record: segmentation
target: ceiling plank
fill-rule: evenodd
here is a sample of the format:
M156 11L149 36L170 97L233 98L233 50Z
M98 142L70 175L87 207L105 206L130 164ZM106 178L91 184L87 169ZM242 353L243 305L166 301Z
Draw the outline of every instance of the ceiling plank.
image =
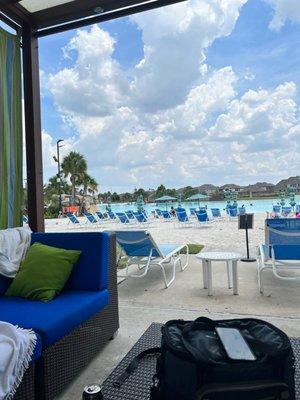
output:
M39 37L42 37L82 27L115 19L150 10L182 2L187 0L156 0L158 1L153 1L136 5L131 7L113 11L108 13L104 14L97 15L93 17L79 20L61 25L55 26L37 31L36 35Z
M33 21L31 17L31 14L24 8L20 5L16 3L14 4L10 3L10 0L0 0L0 10L10 18L17 22L19 25L23 25L25 23L32 25L33 25Z
M105 10L109 11L113 9L120 8L115 6L118 1L116 0L74 0L64 4L38 11L32 14L35 22L38 28L43 28L68 22L74 21L78 19L84 18L96 15L95 8L100 7ZM139 1L136 0L119 0L123 3L128 3L128 5L135 4Z

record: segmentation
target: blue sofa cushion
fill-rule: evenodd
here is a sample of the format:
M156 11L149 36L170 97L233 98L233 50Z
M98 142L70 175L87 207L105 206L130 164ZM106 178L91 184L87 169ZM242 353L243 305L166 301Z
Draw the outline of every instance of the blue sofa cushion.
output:
M78 291L65 291L53 300L49 302L33 301L17 297L4 297L0 298L0 320L16 324L24 328L31 328L40 334L42 339L42 345L44 349L62 338L106 306L109 301L109 294L107 290L103 290L98 292Z
M10 278L8 278L4 276L0 275L0 296L2 296L6 291L10 285L12 281L12 279Z
M109 251L109 234L102 232L84 232L70 233L32 233L32 243L37 242L47 245L66 249L79 250L83 251L79 260L74 267L65 288L73 290L80 290L95 291L107 289L108 279Z
M37 339L35 348L32 356L31 361L35 361L36 360L41 356L42 352L42 340L40 335L36 332L35 332Z

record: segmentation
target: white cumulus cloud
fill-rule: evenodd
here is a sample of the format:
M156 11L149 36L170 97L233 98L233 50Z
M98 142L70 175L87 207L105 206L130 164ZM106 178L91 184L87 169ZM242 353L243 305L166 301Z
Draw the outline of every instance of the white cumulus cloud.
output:
M130 17L130 21L141 30L144 49L143 57L135 67L125 71L113 56L117 40L99 26L77 31L64 50L64 56L70 58L70 66L43 78L64 121L73 129L72 148L84 154L88 160L90 174L98 180L101 189L128 190L139 186L147 188L163 183L169 186L196 185L204 182L221 183L234 180L238 183L245 183L261 178L265 180L284 176L300 168L299 138L300 133L299 110L296 99L297 87L294 82L284 82L276 88L263 88L239 94L237 88L239 77L230 65L215 70L209 65L204 54L216 39L231 35L242 7L248 0L189 0L191 1ZM56 144L48 133L44 133L44 146L45 158L52 157ZM256 78L249 70L239 78L251 80ZM52 172L56 168L51 161L44 169ZM70 141L64 151L71 147Z
M298 23L300 22L300 5L299 0L264 0L274 8L274 15L269 25L270 29L272 29L276 31L280 30L287 20Z

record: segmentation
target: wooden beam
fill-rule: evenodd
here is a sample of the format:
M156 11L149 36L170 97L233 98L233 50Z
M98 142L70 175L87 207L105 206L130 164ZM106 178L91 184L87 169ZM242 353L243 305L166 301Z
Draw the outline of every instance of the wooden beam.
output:
M14 4L8 2L10 1L6 0L0 0L0 11L7 15L10 18L20 25L22 25L25 23L30 24L28 25L33 25L33 21L31 17L31 14L24 8L20 5L16 3Z
M31 26L27 25L23 26L22 38L23 44L23 67L25 118L26 151L27 171L28 207L29 226L32 230L41 232L44 231L44 211L43 188L42 148L41 133L40 96L39 71L38 44L38 40Z
M56 26L46 29L38 30L36 34L38 37L42 37L82 27L111 20L114 19L127 16L134 14L170 5L181 2L185 1L187 0L158 0L156 1L151 1L142 3L131 7L125 8L119 10L115 10L89 18L79 20L61 25Z
M16 24L13 20L9 18L4 14L0 11L0 21L2 21L7 25L9 26L17 32L19 32L21 28L20 25Z

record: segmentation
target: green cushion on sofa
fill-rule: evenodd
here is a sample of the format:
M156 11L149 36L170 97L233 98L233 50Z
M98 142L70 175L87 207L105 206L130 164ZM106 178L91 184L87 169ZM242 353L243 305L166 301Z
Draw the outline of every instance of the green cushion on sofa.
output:
M64 287L71 273L73 266L79 258L81 251L73 250L67 250L49 246L36 242L30 247L24 260L22 263L19 271L5 294L7 296L21 297L33 300L49 301L53 299Z

